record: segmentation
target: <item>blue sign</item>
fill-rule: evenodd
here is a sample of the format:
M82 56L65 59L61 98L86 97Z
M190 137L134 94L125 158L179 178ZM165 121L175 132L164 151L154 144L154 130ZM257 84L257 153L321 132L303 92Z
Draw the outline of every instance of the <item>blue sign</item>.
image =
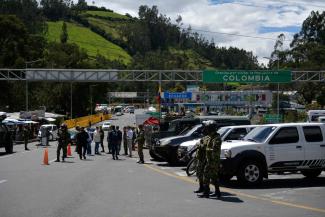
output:
M191 99L192 97L192 93L190 92L164 92L163 98L168 99Z

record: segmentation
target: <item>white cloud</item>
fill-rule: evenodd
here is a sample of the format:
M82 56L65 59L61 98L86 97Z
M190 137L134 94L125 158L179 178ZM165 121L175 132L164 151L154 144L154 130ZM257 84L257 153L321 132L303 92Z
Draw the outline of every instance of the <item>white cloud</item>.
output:
M287 32L279 32L259 33L260 27L274 27L301 26L303 21L307 18L312 10L325 10L325 1L321 0L297 0L293 1L289 0L234 0L233 3L215 4L208 0L141 0L137 1L133 0L95 0L95 5L100 6L104 6L117 12L123 14L128 13L136 17L140 5L147 5L150 7L157 4L160 13L165 14L173 20L180 14L183 19L184 27L191 25L192 29L205 30L217 32L246 35L271 38L275 39L281 33L286 34L286 40L291 40L293 33ZM197 32L209 38L213 37L215 44L219 46L234 46L253 52L258 58L260 62L268 62L262 57L271 55L275 41L252 38L229 36L211 33ZM92 0L88 0L88 4L92 4ZM288 46L289 42L285 44Z

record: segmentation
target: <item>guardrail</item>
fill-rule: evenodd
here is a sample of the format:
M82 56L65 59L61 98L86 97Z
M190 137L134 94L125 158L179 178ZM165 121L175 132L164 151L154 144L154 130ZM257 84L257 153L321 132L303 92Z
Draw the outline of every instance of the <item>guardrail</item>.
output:
M64 122L67 126L69 129L78 126L83 127L87 127L90 125L95 124L102 121L111 119L112 116L110 114L106 114L101 113L97 114L81 117L73 119L67 120Z

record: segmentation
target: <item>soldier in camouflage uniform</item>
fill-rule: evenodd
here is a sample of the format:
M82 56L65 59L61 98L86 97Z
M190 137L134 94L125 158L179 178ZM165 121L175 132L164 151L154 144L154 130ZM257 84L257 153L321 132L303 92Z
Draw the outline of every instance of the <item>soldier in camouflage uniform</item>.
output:
M61 127L58 132L58 141L57 154L57 158L56 162L60 162L60 152L61 148L63 152L62 158L62 162L64 162L66 157L67 157L67 147L70 141L70 133L69 133L66 125L64 124L62 124Z
M145 138L144 134L143 125L139 125L139 132L136 139L135 140L135 141L137 144L139 158L140 158L138 162L136 163L144 164L144 160L143 147L145 142Z
M217 126L214 122L210 121L210 123L206 124L206 128L208 135L206 141L205 139L206 145L206 163L204 168L203 177L203 185L204 187L203 194L198 196L209 198L210 189L209 187L210 183L214 185L215 187L215 192L212 196L219 198L221 197L221 195L219 187L219 175L218 177L220 162L221 143L222 143L220 135L217 132Z
M204 136L197 144L197 148L198 146L196 153L197 162L196 171L197 178L199 182L199 189L193 192L196 193L202 193L204 189L203 184L203 179L204 169L206 162L206 146L208 137L204 131L203 134L207 136Z

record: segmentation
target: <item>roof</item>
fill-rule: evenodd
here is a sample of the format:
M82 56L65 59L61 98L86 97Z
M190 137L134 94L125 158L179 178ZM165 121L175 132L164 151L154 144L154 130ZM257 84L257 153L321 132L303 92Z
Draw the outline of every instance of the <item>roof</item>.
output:
M259 125L262 126L274 126L278 127L285 126L322 126L325 124L321 123L313 123L307 122L304 122L300 123L283 123L275 124L271 124Z

